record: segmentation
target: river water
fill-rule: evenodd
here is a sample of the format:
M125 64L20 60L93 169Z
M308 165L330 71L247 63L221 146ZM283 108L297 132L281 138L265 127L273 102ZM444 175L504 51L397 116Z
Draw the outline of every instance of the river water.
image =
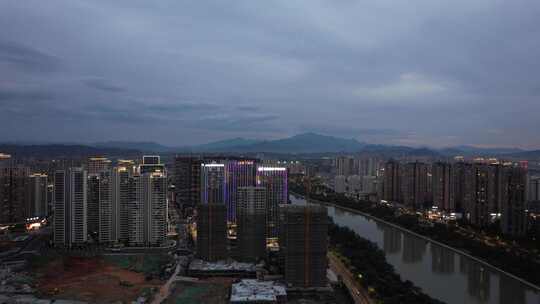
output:
M455 251L433 243L385 223L374 220L359 214L353 213L329 206L327 211L337 225L349 227L362 237L376 243L385 253L388 262L393 265L399 275L405 280L409 280L428 294L447 303L468 303L475 304L482 303L505 304L540 304L540 295L536 290L509 276ZM305 200L291 195L292 204L305 204Z

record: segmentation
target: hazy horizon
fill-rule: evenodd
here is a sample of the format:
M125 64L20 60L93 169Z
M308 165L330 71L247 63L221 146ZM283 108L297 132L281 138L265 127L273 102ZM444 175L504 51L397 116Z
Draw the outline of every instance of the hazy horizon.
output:
M200 143L186 143L183 145L177 145L164 143L156 141L140 139L131 141L125 140L119 140L89 141L23 141L0 141L0 144L33 145L85 145L92 146L98 144L112 144L116 143L133 144L156 144L171 148L186 148L234 140L241 139L239 140L269 141L288 139L297 136L311 133L323 136L332 136L341 139L348 140L352 139L356 140L360 143L368 145L375 145L398 146L397 144L383 144L367 142L352 138L345 138L326 134L310 132L300 134L296 134L291 136L276 138L255 138L235 137L219 139ZM461 148L470 147L480 149L515 149L525 151L535 149L529 149L512 146L490 145L461 144L463 145L443 146L416 145L398 145L400 146L415 148L425 148L437 150L452 148Z

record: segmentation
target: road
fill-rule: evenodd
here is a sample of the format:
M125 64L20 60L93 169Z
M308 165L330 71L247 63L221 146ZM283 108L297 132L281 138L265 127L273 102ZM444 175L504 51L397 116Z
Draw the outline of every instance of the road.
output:
M328 252L329 265L332 270L336 275L340 276L342 281L345 285L349 291L355 303L356 304L370 304L372 303L367 294L365 290L358 282L353 275L347 268L339 259L339 258L332 253Z
M173 282L175 282L178 278L178 273L180 272L181 266L179 262L176 267L175 271L171 276L167 282L163 285L155 296L152 302L152 304L159 304L163 302L170 294L170 290Z
M153 299L152 304L159 304L165 301L170 295L172 286L175 281L185 281L190 278L179 277L178 275L182 269L182 264L181 266L180 260L177 260L177 264L174 272L166 283L162 285L160 289L156 294ZM179 214L174 206L172 206L170 215L174 214L173 218L171 227L175 227L174 228L176 232L176 225L179 220ZM175 249L177 249L180 242L185 235L179 235L179 240L176 244Z

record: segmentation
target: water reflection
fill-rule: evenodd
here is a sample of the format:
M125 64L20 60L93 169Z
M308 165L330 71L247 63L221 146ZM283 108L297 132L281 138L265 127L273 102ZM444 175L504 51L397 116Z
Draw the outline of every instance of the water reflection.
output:
M389 227L385 227L385 229L383 229L383 250L388 254L393 254L398 253L401 251L402 239L402 234L399 230Z
M421 261L426 251L427 243L424 239L411 235L405 235L403 243L402 262L406 264L417 263Z
M526 296L524 286L519 282L507 276L500 277L499 283L500 303L511 304L524 304L526 301Z
M334 211L336 216L342 216L347 213L350 213L341 209L335 208Z
M440 274L453 274L455 270L454 259L455 261L455 256L454 252L447 249L443 247L436 245L431 245L432 265L432 272Z
M490 296L490 271L482 265L471 259L465 256L460 256L460 272L467 276L467 291L469 295L477 299L479 303L488 303Z

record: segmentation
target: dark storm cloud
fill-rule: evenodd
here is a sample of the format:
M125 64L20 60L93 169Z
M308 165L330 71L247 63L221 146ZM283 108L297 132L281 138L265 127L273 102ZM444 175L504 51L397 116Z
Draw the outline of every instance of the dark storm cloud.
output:
M49 92L43 91L28 90L24 90L2 89L0 86L0 102L4 105L10 102L16 102L35 101L48 100L53 98L53 94Z
M92 79L87 79L83 80L84 83L90 87L93 88L107 92L124 92L126 89L120 86L111 83L102 78L90 78Z
M4 63L15 66L16 68L33 72L49 72L57 70L60 65L60 61L55 57L30 47L21 44L0 40L0 63Z
M148 111L153 112L177 113L197 111L219 110L221 106L215 104L201 103L181 103L159 104L152 104L144 106L144 109Z
M244 105L242 106L237 106L236 109L240 111L244 111L248 112L253 111L259 111L260 109L260 107L258 106Z
M280 116L254 112L239 114L233 111L229 111L216 105L200 103L196 104L183 103L148 105L137 101L124 104L112 103L106 103L96 104L86 107L82 110L74 109L70 110L62 109L49 109L45 112L41 112L42 115L50 115L59 114L63 117L75 117L83 122L98 121L144 127L148 128L156 124L167 124L179 126L183 128L197 128L207 130L218 130L227 132L234 131L245 131L246 127L253 131L279 130L268 123L278 119Z
M540 60L540 2L533 0L514 1L468 0L443 1L423 0L404 2L389 0L345 1L300 0L252 1L165 1L153 2L138 0L104 1L76 1L62 0L51 3L36 0L0 1L0 90L17 90L32 95L45 90L52 97L39 99L32 107L28 101L15 106L13 100L34 100L30 97L0 95L0 102L10 101L10 111L0 112L0 120L18 132L0 132L0 139L29 139L36 134L66 141L81 140L95 141L121 139L129 135L170 144L189 144L240 136L263 138L274 138L310 131L379 143L445 146L463 144L539 146L538 131Z

